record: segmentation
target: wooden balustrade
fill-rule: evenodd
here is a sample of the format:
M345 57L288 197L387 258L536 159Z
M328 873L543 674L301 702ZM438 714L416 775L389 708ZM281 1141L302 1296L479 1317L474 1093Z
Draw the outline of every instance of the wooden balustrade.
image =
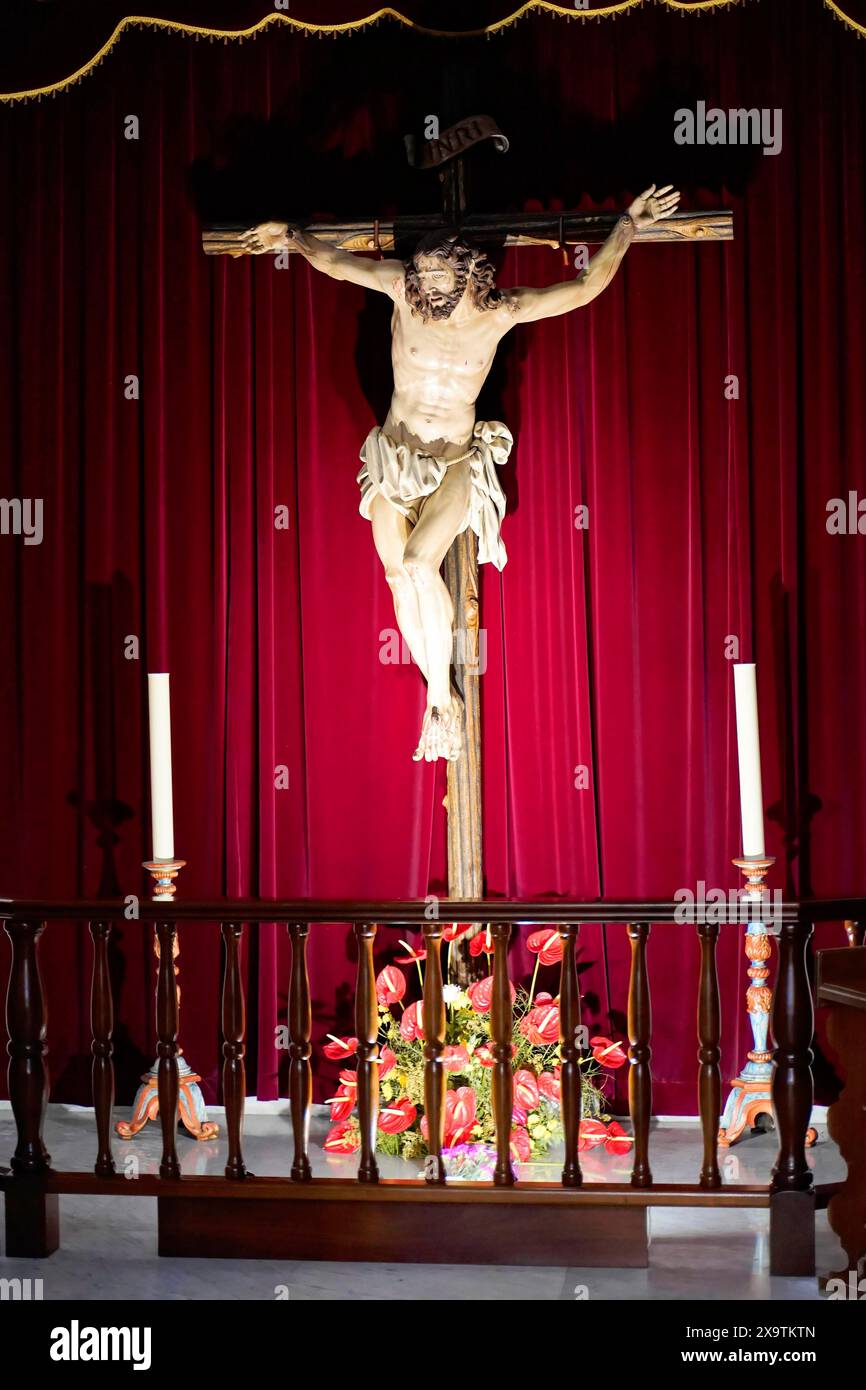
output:
M108 955L108 943L112 928L110 922L91 922L90 929L93 945L93 965L91 1003L92 1055L92 1090L98 1141L98 1149L94 1172L102 1178L114 1175L115 1167L111 1146L111 1119L114 1101L115 1085L113 1058L113 1006Z
M576 946L580 925L568 924L560 927L560 936L563 946L560 983L560 1095L565 1155L561 1181L564 1188L577 1188L581 1186L582 1176L578 1155L579 1131L582 1107L582 1085L580 1067L582 1051L578 1041L581 1024L580 994L576 960Z
M360 922L354 925L358 948L358 967L355 1008L355 1031L358 1038L357 1099L361 1144L358 1180L362 1183L377 1183L379 1179L378 1165L375 1157L379 1106L378 1018L373 948L377 927L369 922Z
M441 956L442 928L440 922L426 922L423 928L426 956L424 976L422 1022L424 1041L425 1068L424 1081L425 1113L428 1129L428 1157L425 1163L425 1177L428 1183L440 1185L445 1184L445 1170L441 1155L444 1129L447 1077L441 1061L445 1046L446 1023Z
M629 1106L634 1136L634 1159L632 1182L633 1186L645 1188L652 1184L652 1176L649 1161L649 1135L652 1095L652 1085L650 1059L651 1011L649 980L647 971L646 948L650 927L645 923L635 923L627 928L632 947L627 1019L629 1038Z
M156 998L157 1080L162 1136L157 1196L174 1235L160 1243L175 1254L194 1245L183 1193L199 1195L200 1211L233 1191L255 1198L263 1229L274 1226L286 1179L257 1179L246 1169L242 1149L245 1096L245 1000L240 956L245 923L284 921L291 940L291 972L288 991L289 1089L294 1149L290 1170L291 1192L311 1199L293 1209L298 1250L320 1250L336 1237L346 1179L313 1179L309 1151L312 1088L311 997L306 948L312 923L343 920L352 926L358 953L355 1016L360 1154L354 1191L384 1204L396 1232L413 1229L419 1258L438 1258L418 1222L451 1221L444 1207L419 1207L415 1226L412 1202L447 1202L455 1207L452 1239L461 1245L461 1205L500 1192L497 1201L514 1202L524 1247L534 1259L529 1217L555 1245L564 1211L542 1196L558 1192L586 1213L603 1208L632 1223L656 1202L762 1204L770 1207L773 1268L779 1272L803 1271L809 1263L815 1196L804 1147L812 1100L812 1004L806 956L814 921L824 918L845 922L849 938L866 918L866 902L836 899L831 903L787 904L782 916L772 1026L777 1051L773 1092L780 1151L768 1186L722 1183L716 1144L721 1098L719 985L716 958L720 926L699 921L700 967L697 984L698 1104L702 1135L702 1162L695 1184L656 1184L650 1162L652 1019L648 946L651 924L670 925L675 915L672 903L610 904L460 902L460 920L488 923L494 943L490 1025L496 1160L492 1184L448 1185L442 1155L447 1079L442 1060L446 1039L441 922L427 920L426 904L172 903L169 922L161 904L143 904L142 921L155 924L159 955ZM0 901L0 911L12 948L7 1005L10 1095L17 1133L11 1176L0 1177L5 1192L10 1253L46 1254L56 1247L56 1194L60 1191L122 1192L111 1147L114 1017L108 950L113 921L121 919L123 903L37 904ZM576 954L580 924L594 920L625 927L632 951L628 1000L628 1097L634 1144L631 1183L584 1182L579 1156L581 1113L581 1006ZM562 943L559 1008L564 1162L559 1185L517 1182L511 1146L513 1099L513 1027L509 948L514 925L555 925ZM81 1186L87 1175L52 1172L42 1136L48 1089L45 1004L36 950L47 920L89 920L92 943L92 1077L97 1146L91 1189ZM429 1157L419 1178L380 1184L376 1152L379 1106L378 1019L374 955L378 920L421 930L426 954L421 1010ZM179 920L218 921L224 948L222 999L222 1078L227 1144L225 1178L181 1178L176 1139L179 1003L173 957ZM276 1249L273 1230L255 1248Z
M156 927L159 956L156 1003L156 1020L158 1064L157 1083L163 1150L160 1166L160 1176L167 1179L179 1178L180 1169L176 1146L177 1114L179 1079L177 1060L178 1054L178 990L174 957L177 932L174 922L159 921Z
M701 950L701 958L698 1006L699 1072L698 1090L699 1110L703 1141L703 1160L699 1180L702 1187L711 1189L721 1187L721 1175L718 1159L718 1133L721 1110L721 1093L720 1048L721 1016L716 951L720 928L716 923L701 923L697 927Z
M241 1142L246 1084L244 1060L245 1052L245 1006L239 954L243 931L242 923L226 922L221 927L225 951L222 1005L223 1060L223 1089L228 1147L225 1175L231 1180L238 1180L246 1176Z
M312 1098L311 1035L311 1000L306 953L309 924L293 922L288 926L292 947L292 959L289 992L289 1023L290 1045L289 1089L294 1145L294 1152L291 1175L295 1182L309 1182L312 1176L308 1149L310 1115Z

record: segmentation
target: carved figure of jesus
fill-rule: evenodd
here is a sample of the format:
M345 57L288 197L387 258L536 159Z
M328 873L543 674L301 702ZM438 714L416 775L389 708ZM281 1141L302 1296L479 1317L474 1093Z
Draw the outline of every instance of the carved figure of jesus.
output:
M251 229L244 237L244 248L252 254L276 253L293 244L317 271L387 294L394 303L391 323L394 390L385 425L370 432L361 450L360 511L371 522L374 543L393 597L398 626L427 683L427 700L415 760L458 759L462 747L463 706L451 683L453 605L439 569L455 537L470 526L478 537L478 560L502 569L507 558L500 531L506 503L496 470L507 461L513 440L505 424L476 420L475 405L501 339L517 325L563 314L592 302L610 282L637 230L670 215L678 205L680 193L652 185L631 204L599 251L575 280L539 288L498 289L489 259L454 232L434 232L420 242L410 264L394 259L372 262L333 247L284 223L268 222Z

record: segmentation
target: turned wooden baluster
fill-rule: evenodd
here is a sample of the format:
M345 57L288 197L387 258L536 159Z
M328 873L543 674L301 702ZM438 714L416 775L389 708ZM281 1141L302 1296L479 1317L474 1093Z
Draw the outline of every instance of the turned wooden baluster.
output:
M158 1068L157 1076L159 1111L163 1142L163 1151L159 1171L160 1178L168 1179L180 1178L180 1169L176 1149L176 1134L179 1084L177 1059L178 1053L178 990L174 962L176 927L175 922L157 922L156 932L159 949L159 962L157 980L156 1013Z
M239 952L243 934L243 924L235 922L222 922L221 929L225 950L225 969L222 994L223 1072L223 1092L226 1115L227 1143L228 1147L225 1177L231 1180L242 1180L247 1174L242 1152L242 1137L246 1089L245 1066L245 1004Z
M8 1036L8 1089L17 1132L17 1145L10 1164L14 1173L24 1175L41 1174L50 1167L50 1157L43 1143L43 1129L49 1091L49 1075L46 1060L47 1015L38 960L37 942L45 928L45 922L6 922L4 926L13 950L8 986L6 1012Z
M653 1183L649 1160L649 1132L652 1103L651 1049L651 1001L646 956L646 945L650 930L649 923L628 924L627 930L631 945L631 959L628 1004L629 1059L630 1063L628 1086L630 1113L634 1137L634 1161L631 1182L635 1187L648 1187Z
M312 1098L311 1037L311 1000L306 953L309 928L308 923L288 923L288 929L292 947L292 958L288 1007L290 1042L289 1087L294 1146L291 1179L297 1182L309 1182L312 1176L308 1147L308 1140Z
M703 1161L698 1182L702 1188L717 1188L721 1186L721 1174L718 1162L718 1140L721 1105L720 1034L720 1001L716 951L719 932L718 923L697 923L697 933L700 941L701 957L698 1010L699 1068L698 1091L703 1143Z
M92 1064L92 1090L98 1141L98 1152L94 1170L98 1177L112 1177L116 1172L111 1145L111 1122L115 1091L115 1080L113 1060L113 1004L108 956L108 944L112 928L111 922L90 922L90 932L93 942L93 964L91 998Z
M496 1140L497 1158L494 1173L494 1184L498 1186L512 1186L515 1181L510 1152L510 1142L513 1113L513 1025L512 1002L507 955L512 926L508 923L491 926L494 945L494 962L491 1010L492 1098Z
M445 1173L441 1155L444 1127L447 1078L441 1060L445 1045L446 1024L441 957L442 925L438 922L426 922L423 927L426 955L424 978L422 1019L423 1023L425 1066L424 1083L425 1111L428 1127L428 1157L425 1163L425 1178L428 1183L445 1184Z
M849 945L853 947L863 946L866 941L866 922L849 920L845 920L844 925Z
M361 1144L358 1180L363 1183L378 1183L379 1171L375 1156L379 1106L378 1016L373 955L373 946L377 928L375 924L355 923L355 932L359 952L355 1007L355 1031L359 1040L358 1053L358 1104Z
M812 1042L814 1023L813 1003L805 953L814 930L813 923L802 916L796 921L782 923L779 933L779 961L772 1008L771 1025L775 1045L772 1096L779 1138L779 1150L771 1181L771 1190L775 1192L809 1192L812 1187L812 1175L806 1159L805 1141L813 1103Z
M582 1176L578 1155L578 1146L582 1104L582 1088L580 1062L582 1049L578 1042L581 1020L580 994L575 952L579 929L579 925L571 924L558 927L563 949L560 980L561 1108L565 1149L565 1160L562 1176L562 1185L571 1189L582 1185Z

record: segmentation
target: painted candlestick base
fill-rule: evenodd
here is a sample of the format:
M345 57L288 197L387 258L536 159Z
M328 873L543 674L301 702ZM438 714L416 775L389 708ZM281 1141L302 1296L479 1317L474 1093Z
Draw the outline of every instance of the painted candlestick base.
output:
M202 1141L217 1138L219 1131L217 1123L208 1121L205 1104L199 1084L201 1077L192 1071L181 1054L177 1057L179 1078L178 1103L178 1121L197 1140ZM150 1071L143 1076L134 1103L131 1121L120 1121L115 1124L115 1131L120 1139L129 1140L139 1133L149 1121L157 1121L159 1117L158 1085L157 1080L158 1062L155 1061Z
M746 927L744 949L749 962L748 976L751 981L746 1000L754 1044L740 1075L731 1082L731 1089L721 1118L718 1141L720 1147L729 1147L747 1131L776 1127L772 1098L773 1052L768 1046L769 1024L773 993L767 982L770 972L768 964L772 950L772 934L762 920L748 920ZM775 861L773 857L755 856L732 860L744 875L747 885L739 894L743 901L760 902L764 891L764 879ZM810 1126L806 1138L807 1146L814 1145L818 1132ZM765 1116L766 1124L758 1123Z
M201 1077L191 1071L179 1048L177 1057L178 1075L178 1121L197 1140L208 1140L219 1136L218 1124L208 1121L205 1104L199 1084ZM159 1119L158 1076L158 1059L143 1077L135 1098L131 1122L122 1121L115 1124L115 1131L121 1139L130 1140L143 1129L146 1124ZM162 858L144 862L143 867L147 869L154 881L153 900L172 902L176 891L175 881L186 860ZM156 958L160 958L159 939L154 931L153 945ZM176 934L173 945L173 958L175 962L179 954L179 941ZM180 990L177 986L177 1008L180 1004ZM176 977L180 972L176 963L173 969Z
M721 1122L718 1138L719 1147L729 1147L747 1130L775 1128L775 1121L771 1095L767 1081L762 1079L750 1081L740 1077L733 1080ZM761 1116L765 1117L767 1123L763 1125L758 1123Z

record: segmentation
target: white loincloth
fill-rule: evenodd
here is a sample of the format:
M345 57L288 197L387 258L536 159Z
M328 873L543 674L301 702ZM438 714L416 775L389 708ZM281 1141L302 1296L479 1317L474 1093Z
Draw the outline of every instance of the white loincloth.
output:
M378 492L415 525L418 519L422 500L437 490L451 464L469 458L471 490L467 516L458 534L470 527L478 538L478 563L491 563L501 571L508 557L499 532L507 503L495 468L506 463L513 444L513 437L505 425L497 421L476 421L472 441L466 453L455 459L442 459L393 440L378 427L371 430L359 452L364 465L356 477L361 489L360 514L369 520L372 499Z

